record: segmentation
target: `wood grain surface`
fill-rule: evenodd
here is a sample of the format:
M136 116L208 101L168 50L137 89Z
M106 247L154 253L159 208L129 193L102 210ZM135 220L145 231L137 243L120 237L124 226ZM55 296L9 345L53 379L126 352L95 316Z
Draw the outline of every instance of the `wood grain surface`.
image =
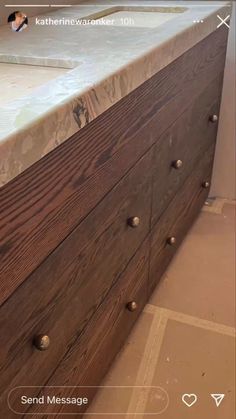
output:
M224 66L227 37L227 30L223 26L169 65L130 94L16 178L0 189L0 303L4 302L14 291L73 230L155 142L159 139L161 134L182 114L211 80L221 74Z
M152 226L156 223L162 213L170 202L192 170L197 161L201 161L204 154L211 144L215 144L216 140L218 124L210 122L209 117L214 114L219 115L223 77L223 73L213 80L209 84L189 108L171 127L166 130L157 143L155 147L152 208ZM176 160L181 160L183 164L181 168L177 170L172 165Z
M149 233L151 209L151 178L149 169L152 161L152 152L148 152L111 192L104 199L59 247L53 252L0 309L1 346L0 351L0 393L4 399L10 388L20 385L41 385L45 383L62 358L81 333L83 329L126 267L129 261ZM51 341L50 348L44 353L40 352L33 347L33 337L43 333L49 335ZM134 215L140 217L140 225L136 228L131 228L126 221Z
M151 235L151 249L150 260L149 283L148 291L150 296L168 265L173 257L204 203L209 193L209 188L206 189L202 187L202 183L206 181L210 182L215 148L214 143L202 156L190 175L169 205L152 230ZM176 244L172 246L167 243L167 239L173 236L176 238Z
M68 351L55 373L51 369L51 376L45 385L52 386L84 386L88 385L93 386L99 385L100 381L110 365L115 356L123 344L127 336L142 310L147 300L148 268L148 264L149 248L147 240L145 240L121 276L98 309L87 326ZM66 388L53 389L43 388L42 394L51 395L55 393L62 397L71 397L77 393L78 395L78 390L70 387ZM42 417L46 418L48 413L60 413L59 417L63 417L62 413L71 413L71 406L67 406L66 411L61 406L49 405L48 409L44 409L44 414ZM19 397L22 393L22 389L11 394L10 404L18 411L24 411L23 406L19 404ZM133 300L137 301L138 306L137 310L133 312L128 311L126 306L128 302ZM32 412L40 413L40 405L37 409L30 409L27 413L31 413L30 417L39 417ZM96 390L93 388L87 394L88 398L91 400ZM36 390L40 389L24 389L29 395L35 394ZM82 411L77 407L76 414Z

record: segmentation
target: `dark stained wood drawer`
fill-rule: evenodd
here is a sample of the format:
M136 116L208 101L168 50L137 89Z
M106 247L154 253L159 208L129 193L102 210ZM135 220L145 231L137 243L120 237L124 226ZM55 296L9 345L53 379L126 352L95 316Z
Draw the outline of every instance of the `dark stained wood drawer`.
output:
M159 220L154 227L151 233L151 245L149 283L149 296L159 281L161 276L172 258L181 242L200 210L209 192L209 187L205 188L204 182L210 182L214 152L214 144L205 152L191 174L187 179ZM171 244L170 238L177 240Z
M205 90L199 96L190 107L161 137L158 141L155 148L153 187L153 196L152 225L156 223L163 211L181 186L193 168L197 160L201 160L206 150L210 145L215 143L216 139L218 122L211 122L212 115L219 115L220 104L222 84L222 75L213 80Z
M0 310L0 324L1 332L0 343L1 361L0 374L1 378L0 393L6 395L9 389L18 385L43 385L68 349L77 339L81 332L118 278L149 232L151 207L151 175L150 168L153 155L151 149L138 163L73 232L14 293L11 298L6 301ZM42 333L49 335L51 342L49 349L43 353L39 351L31 344L34 336ZM134 216L140 217L140 224L135 228L129 225L130 219Z
M47 382L47 386L94 386L98 385L111 363L114 357L121 347L145 304L147 300L147 293L148 271L149 249L148 237L143 243L129 264L96 312L88 325L69 350L57 369ZM81 412L80 407L50 405L43 409L46 419L48 413L54 413L54 417L66 417L65 413L74 413L77 408L77 413ZM72 397L78 394L78 389L68 388L43 388L41 395L52 395L52 393L62 397ZM19 404L19 399L22 393L22 389L11 393L10 403L16 410L21 412L25 407ZM33 414L42 412L42 406L34 406L27 412L32 414L31 418L40 416ZM82 392L91 400L97 388L92 388L88 391ZM137 307L135 311L129 311L127 303L136 301ZM35 389L27 389L23 390L29 397ZM11 414L6 418L11 419ZM55 414L60 412L60 416Z

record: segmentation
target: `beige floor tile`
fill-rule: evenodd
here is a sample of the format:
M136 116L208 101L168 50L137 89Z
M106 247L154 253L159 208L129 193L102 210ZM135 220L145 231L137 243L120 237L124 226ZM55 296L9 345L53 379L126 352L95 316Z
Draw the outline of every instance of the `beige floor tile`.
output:
M161 338L161 346L156 359L146 357L150 352L152 341L153 327L155 323L154 316L145 313L130 337L129 341L120 353L102 384L104 386L141 386L134 389L112 389L108 391L103 388L98 392L86 418L91 419L104 419L108 417L112 419L147 419L159 417L163 419L212 419L234 419L234 392L235 348L234 337L174 320L168 320L164 334ZM181 399L184 393L196 394L198 398L197 404L190 408L184 405ZM218 409L210 395L212 393L225 393L225 398ZM147 382L145 370L143 376L139 374L145 364L151 379ZM128 411L133 414L116 415L111 412ZM144 385L153 387L145 390ZM154 351L158 350L153 341ZM142 415L136 415L141 412L146 412ZM155 414L162 410L161 414ZM161 325L159 321L157 328ZM97 414L101 412L106 414Z
M152 385L160 386L166 389L170 398L170 404L168 409L161 415L161 419L212 419L234 419L234 374L235 368L234 361L235 353L234 338L229 336L206 330L181 323L173 320L169 320L163 342ZM198 402L190 408L184 405L181 398L184 393L195 393L198 397ZM210 395L212 393L222 393L227 395L218 409Z
M153 295L151 299L150 303L158 306L185 313L202 318L231 326L235 326L235 211L235 206L225 203L222 214L217 214L206 212L202 212L180 248L177 254Z

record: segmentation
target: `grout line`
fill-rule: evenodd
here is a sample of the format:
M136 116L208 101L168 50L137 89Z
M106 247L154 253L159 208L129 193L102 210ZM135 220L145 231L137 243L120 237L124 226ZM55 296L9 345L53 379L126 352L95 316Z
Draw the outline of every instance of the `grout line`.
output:
M157 311L155 311L154 316L147 340L140 364L138 372L136 379L135 386L142 386L140 387L134 387L128 408L126 417L129 419L136 418L136 414L139 412L144 412L146 403L149 395L149 388L144 389L144 386L151 386L154 376L164 335L168 319L165 313L160 309ZM148 309L143 311L148 312Z
M193 326L198 327L215 332L230 336L235 338L235 328L214 322L206 320L179 312L159 307L151 304L147 304L144 309L144 312L149 313L162 315L166 316L167 320L174 320Z

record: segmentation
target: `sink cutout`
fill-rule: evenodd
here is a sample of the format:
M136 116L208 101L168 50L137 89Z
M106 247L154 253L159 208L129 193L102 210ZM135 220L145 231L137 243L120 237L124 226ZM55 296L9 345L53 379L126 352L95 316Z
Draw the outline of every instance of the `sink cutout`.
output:
M2 90L0 98L0 106L21 97L26 96L32 93L32 91L48 82L60 76L71 70L61 68L45 67L16 64L0 63L0 76L1 84L5 86Z
M101 21L101 25L106 20L110 22L109 26L139 27L154 28L171 20L175 18L180 14L188 10L187 8L183 7L126 7L119 6L110 8L89 16L82 18L82 20L94 20Z

